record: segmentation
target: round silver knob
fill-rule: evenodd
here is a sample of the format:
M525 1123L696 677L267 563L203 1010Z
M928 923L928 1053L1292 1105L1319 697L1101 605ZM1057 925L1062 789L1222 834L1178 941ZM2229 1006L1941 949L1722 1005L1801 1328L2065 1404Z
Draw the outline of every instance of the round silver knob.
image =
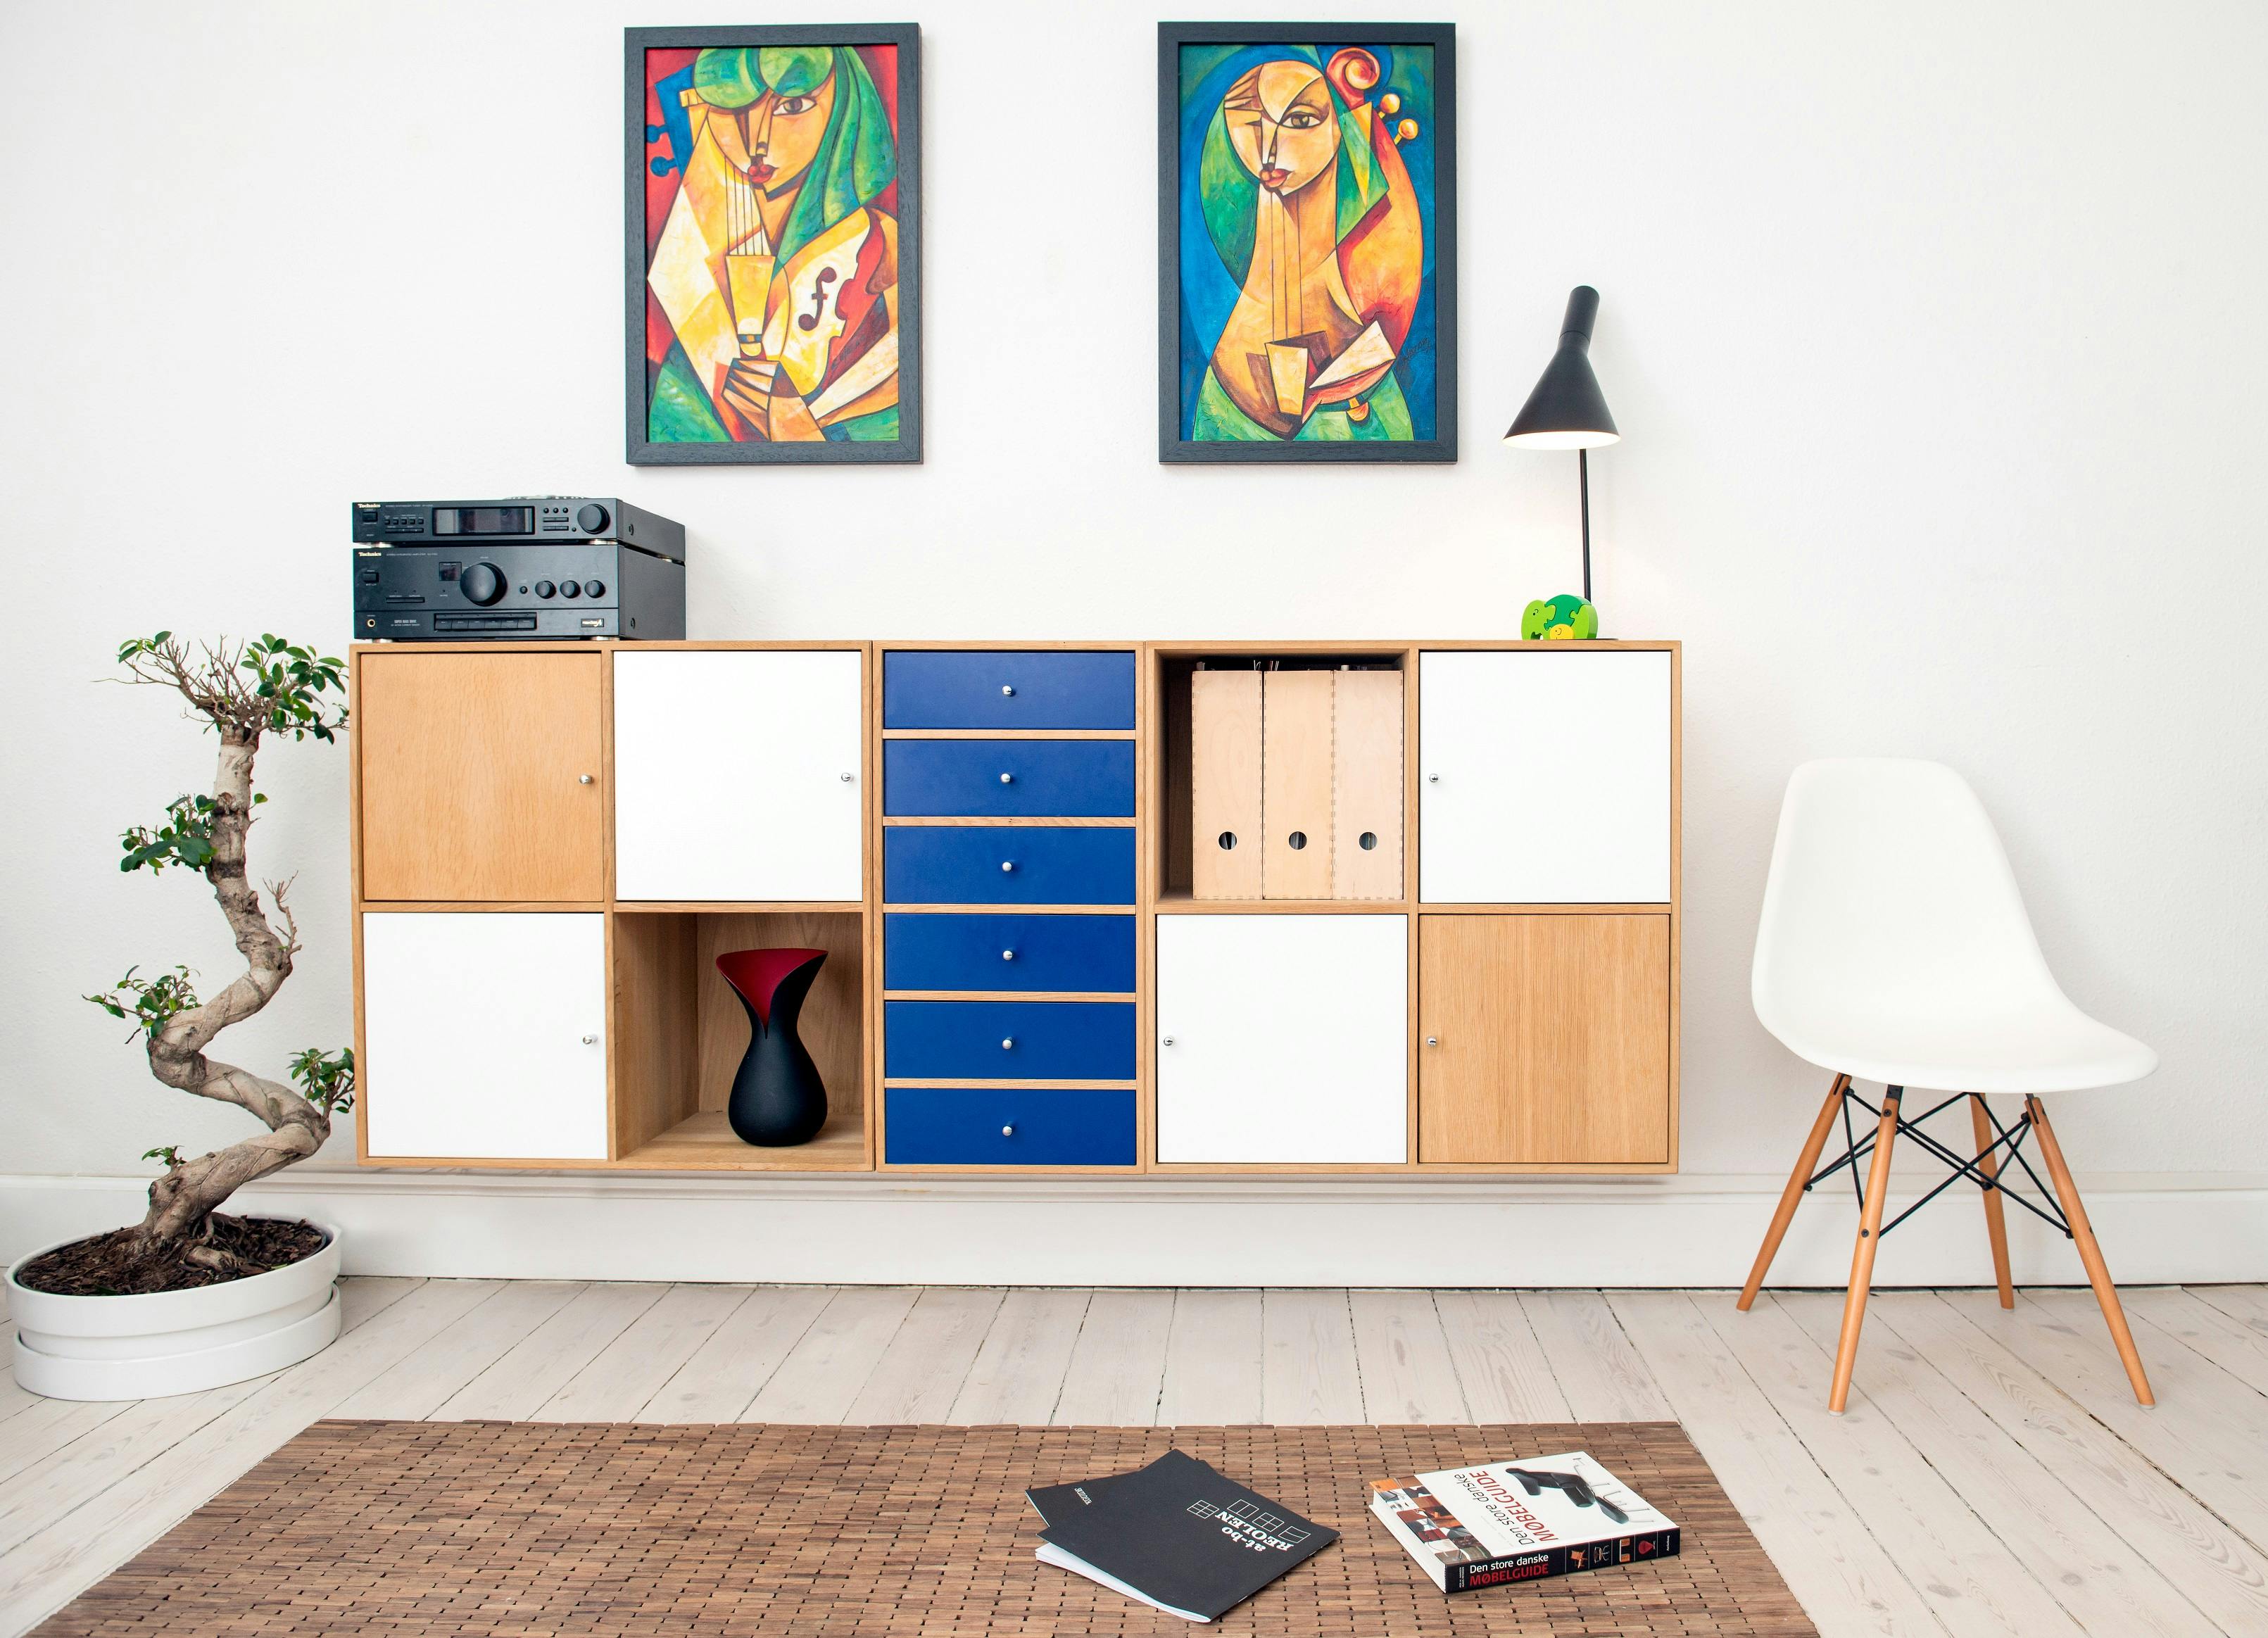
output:
M1012 1037L1004 1037L1001 1042L1001 1046L1004 1051L1012 1050L1014 1046L1014 1041Z
M999 783L1006 786L1013 783L1013 773L1004 771L999 776Z
M1012 1125L1004 1125L1000 1133L1005 1137L1012 1137L1014 1131Z
M1004 684L1001 689L1002 697L1012 697L1016 691L1012 686Z
M1175 1038L1169 1036L1162 1038L1162 1044L1168 1047L1174 1045Z
M1439 1046L1439 1037L1428 1036L1425 1042L1427 1046L1431 1047Z
M578 781L579 785L589 786L594 783L593 776L587 773L578 775Z
M1440 776L1437 772L1426 776L1428 784L1440 784Z
M1004 873L1014 871L1015 867L1012 860L1004 860L1001 864L1000 868Z
M854 775L847 771L839 776L841 782L850 783L854 781Z
M598 1037L594 1034L585 1034L581 1037L581 1043L585 1045L592 1045L597 1044Z
M1001 951L1001 959L1005 962L1012 962L1015 957L1015 953L1012 948Z

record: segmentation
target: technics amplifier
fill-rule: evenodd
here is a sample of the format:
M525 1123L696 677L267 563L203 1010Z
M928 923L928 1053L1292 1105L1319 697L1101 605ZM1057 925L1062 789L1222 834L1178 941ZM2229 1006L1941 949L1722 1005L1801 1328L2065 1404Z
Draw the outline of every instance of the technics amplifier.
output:
M680 562L615 541L572 541L491 547L485 542L468 541L451 544L362 546L354 549L354 634L358 640L548 639L582 638L681 640L686 634L685 565Z
M682 564L686 557L683 526L615 498L553 496L447 501L355 502L352 506L352 540L357 544L431 543L500 544L615 538Z

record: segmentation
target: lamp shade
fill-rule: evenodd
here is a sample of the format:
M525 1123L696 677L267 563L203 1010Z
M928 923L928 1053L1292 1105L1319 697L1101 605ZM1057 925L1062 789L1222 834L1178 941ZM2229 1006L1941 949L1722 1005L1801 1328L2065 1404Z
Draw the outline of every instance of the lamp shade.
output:
M1576 288L1571 294L1557 348L1506 434L1505 441L1531 448L1581 449L1615 443L1620 437L1587 355L1599 302L1598 291L1586 284Z

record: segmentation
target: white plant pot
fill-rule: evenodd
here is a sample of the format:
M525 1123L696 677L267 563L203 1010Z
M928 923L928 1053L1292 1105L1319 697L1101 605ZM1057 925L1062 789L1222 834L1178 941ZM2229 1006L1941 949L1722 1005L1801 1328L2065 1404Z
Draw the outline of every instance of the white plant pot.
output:
M308 1358L335 1340L341 1329L341 1305L334 1285L341 1263L342 1230L325 1222L326 1245L310 1258L258 1275L187 1290L111 1296L56 1295L27 1288L17 1278L26 1264L55 1246L44 1247L15 1262L7 1271L9 1317L15 1328L12 1367L18 1385L40 1395L72 1400L109 1400L186 1394L261 1376Z

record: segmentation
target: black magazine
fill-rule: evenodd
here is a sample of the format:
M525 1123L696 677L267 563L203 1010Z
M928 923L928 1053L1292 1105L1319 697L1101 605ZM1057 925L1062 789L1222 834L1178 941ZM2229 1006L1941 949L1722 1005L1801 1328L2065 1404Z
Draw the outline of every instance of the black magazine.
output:
M1027 1494L1049 1524L1042 1537L1056 1552L1042 1557L1114 1583L1150 1603L1189 1620L1211 1620L1339 1538L1336 1531L1297 1516L1181 1451L1171 1451L1142 1469L1103 1479L1035 1488Z

